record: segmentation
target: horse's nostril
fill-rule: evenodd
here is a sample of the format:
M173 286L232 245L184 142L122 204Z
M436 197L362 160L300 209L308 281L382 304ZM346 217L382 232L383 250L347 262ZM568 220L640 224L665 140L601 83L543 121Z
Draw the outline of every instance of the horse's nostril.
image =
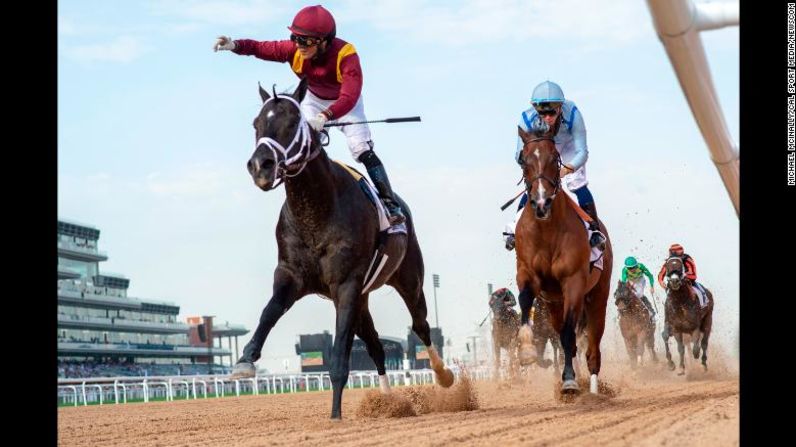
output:
M546 208L550 207L552 203L552 201L549 197L545 199L544 206Z
M274 160L270 159L268 159L263 161L262 166L263 169L269 169L273 168L275 164Z
M251 159L247 162L247 169L249 173L253 173L254 169L254 165Z

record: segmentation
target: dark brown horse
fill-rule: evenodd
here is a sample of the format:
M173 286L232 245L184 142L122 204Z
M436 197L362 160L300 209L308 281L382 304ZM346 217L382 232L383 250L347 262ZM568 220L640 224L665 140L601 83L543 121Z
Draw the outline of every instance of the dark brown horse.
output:
M654 347L655 323L650 318L650 312L636 295L634 290L629 283L618 281L614 296L619 315L619 324L621 333L623 337L632 368L636 368L637 364L641 359L647 345L653 362L657 363L658 359Z
M384 235L380 231L376 208L347 169L329 159L320 142L319 134L311 129L302 115L299 105L307 90L306 80L302 80L293 95L270 95L260 87L263 104L254 122L256 146L247 166L254 183L264 191L272 190L284 180L286 196L276 227L278 262L274 275L273 294L262 312L257 328L233 370L233 377L253 377L256 371L253 363L259 359L266 337L279 319L298 299L311 294L318 294L330 299L336 308L336 326L330 372L333 391L331 418L341 418L341 399L349 374L349 360L354 334L362 339L376 365L383 392L389 391L385 368L385 355L368 308L368 293L385 283L395 288L403 299L412 319L412 328L427 348L438 383L447 387L453 383L453 374L444 365L431 341L423 290L424 268L411 214L405 203L396 197L406 214L406 234L399 234L405 247L403 256L395 256L385 263L381 273L371 277L374 256Z
M498 378L501 361L501 349L506 350L509 361L509 376L513 378L517 369L517 354L518 342L517 335L520 325L520 318L518 314L512 307L502 304L502 302L497 302L492 308L492 335L494 360L493 369L493 377Z
M524 180L529 199L516 228L517 284L521 291L519 299L522 310L522 324L527 324L529 311L536 296L542 295L549 306L552 325L559 334L565 357L565 363L562 375L562 392L580 392L572 362L577 353L576 340L576 327L580 318L585 317L588 346L586 354L590 378L590 391L596 394L601 363L600 343L605 325L605 315L610 288L612 261L611 241L607 239L603 257L604 271L590 266L590 246L587 231L573 201L561 189L560 171L562 163L550 132L544 135L535 135L518 128L523 144L521 159ZM601 231L607 238L608 234L603 224L598 222ZM521 359L531 351L521 347ZM525 344L525 336L521 334L521 343Z
M560 341L560 336L551 323L551 318L549 308L541 297L537 297L534 301L531 313L530 320L532 324L532 340L537 352L537 364L543 368L547 368L552 364L556 373L560 372L560 367L564 362L564 356ZM552 350L552 360L544 358L546 346L549 340Z
M698 295L693 289L693 283L685 277L683 261L678 257L671 257L665 262L666 278L668 278L664 328L662 335L666 349L666 355L669 369L674 371L675 365L671 358L668 341L670 336L674 336L677 342L680 359L680 369L679 376L685 374L684 355L685 348L683 334L691 335L692 352L695 359L699 359L700 347L702 352L701 362L705 371L707 371L707 353L708 343L712 327L712 314L714 303L712 293L705 287L707 303L705 307L700 306Z

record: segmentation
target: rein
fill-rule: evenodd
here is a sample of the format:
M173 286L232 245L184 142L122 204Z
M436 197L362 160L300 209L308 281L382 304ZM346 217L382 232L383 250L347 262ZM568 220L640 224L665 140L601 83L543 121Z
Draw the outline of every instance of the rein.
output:
M530 180L525 180L526 191L529 195L533 183L540 179L544 180L550 183L554 188L551 198L554 198L560 189L561 185L561 179L557 176L556 182L541 173ZM537 137L527 142L524 146L525 149L531 143L532 143L544 140L548 140L554 142L554 137L544 136L546 137ZM562 163L560 154L556 149L557 173L564 164Z

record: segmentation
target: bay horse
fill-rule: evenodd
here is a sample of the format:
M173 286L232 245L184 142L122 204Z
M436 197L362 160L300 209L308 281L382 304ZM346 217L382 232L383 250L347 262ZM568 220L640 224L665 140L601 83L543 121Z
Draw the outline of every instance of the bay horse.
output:
M636 295L632 286L628 283L620 280L614 293L615 303L618 311L620 331L623 337L632 368L636 368L637 362L641 360L645 350L645 344L649 351L653 362L657 364L658 360L654 347L655 325L647 308Z
M598 221L599 228L606 237L605 249L602 255L604 270L590 267L590 246L586 227L572 199L565 193L559 194L561 187L560 171L562 162L554 143L552 132L531 134L518 126L519 135L523 143L521 162L524 180L529 202L518 222L516 232L517 284L520 289L521 323L526 325L535 296L545 300L549 306L552 325L559 335L566 360L562 374L562 393L580 393L573 365L577 352L576 332L579 319L585 318L588 347L586 355L590 377L590 391L596 394L598 390L598 376L601 365L600 342L604 331L606 310L610 287L612 263L612 249L605 226ZM520 359L532 352L521 347ZM521 335L521 343L525 346L525 337Z
M520 326L520 318L518 314L511 306L505 305L498 300L492 307L492 336L494 359L493 373L495 378L499 377L499 370L501 362L501 349L505 349L509 359L509 376L513 377L517 370L517 355L518 341L517 336Z
M537 298L534 301L531 313L530 320L532 324L533 344L536 348L537 354L537 364L543 368L547 368L552 364L556 373L560 372L560 365L564 363L563 356L563 350L560 341L560 336L552 326L549 308L542 299ZM550 343L552 351L552 360L545 359L544 356L548 339Z
M308 90L305 78L291 95L273 93L273 97L260 86L259 91L263 103L254 123L256 146L246 165L255 185L264 191L272 190L284 181L286 196L276 227L278 261L274 274L273 293L262 312L256 330L233 369L232 378L252 377L257 373L253 363L260 358L263 345L272 328L297 300L309 294L318 294L331 300L336 310L335 332L330 367L330 375L333 391L331 419L340 419L342 393L349 377L349 360L354 334L363 340L377 368L382 392L390 392L385 369L385 354L368 307L369 292L386 283L400 294L412 318L412 329L426 346L439 384L446 388L453 384L453 374L444 364L430 338L426 301L423 291L424 265L411 214L405 202L396 196L406 216L405 250L402 259L393 260L366 284L379 244L380 230L376 208L349 169L329 159L320 142L320 134L309 127L299 105Z
M684 354L685 348L683 338L684 333L691 336L693 357L699 359L700 347L702 352L701 362L705 371L707 371L707 353L708 343L712 327L712 315L714 304L712 292L704 287L707 303L705 307L701 306L697 295L690 280L685 277L683 261L677 256L668 258L665 264L665 278L668 278L664 328L662 335L666 349L666 355L669 369L674 370L675 366L670 353L668 339L673 335L677 343L680 360L680 371L678 375L685 375Z

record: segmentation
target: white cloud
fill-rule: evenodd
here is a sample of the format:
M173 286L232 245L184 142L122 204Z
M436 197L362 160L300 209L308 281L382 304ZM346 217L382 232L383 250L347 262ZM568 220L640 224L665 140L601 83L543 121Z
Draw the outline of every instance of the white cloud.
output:
M164 175L159 172L150 173L146 180L147 190L157 196L181 198L200 196L208 197L220 192L226 183L223 174L208 164L200 164L186 167L182 170Z
M152 9L156 14L167 15L172 15L202 22L225 25L236 25L268 22L272 18L281 16L285 11L283 3L271 0L251 0L234 2L230 1L204 0L159 0L152 3Z
M108 43L93 44L74 46L66 49L65 52L70 58L83 62L105 62L128 63L138 58L150 50L149 48L141 43L138 39L130 36L121 36Z
M469 0L455 6L444 5L427 0L396 2L385 0L371 1L349 0L337 14L340 21L363 21L372 24L375 28L399 33L430 42L457 45L493 42L511 39L541 39L536 43L543 46L552 41L583 41L591 45L626 43L631 42L641 35L654 32L649 14L642 2L609 0L585 2L578 0L544 0L540 1L518 0ZM534 41L529 41L529 52L533 49Z

